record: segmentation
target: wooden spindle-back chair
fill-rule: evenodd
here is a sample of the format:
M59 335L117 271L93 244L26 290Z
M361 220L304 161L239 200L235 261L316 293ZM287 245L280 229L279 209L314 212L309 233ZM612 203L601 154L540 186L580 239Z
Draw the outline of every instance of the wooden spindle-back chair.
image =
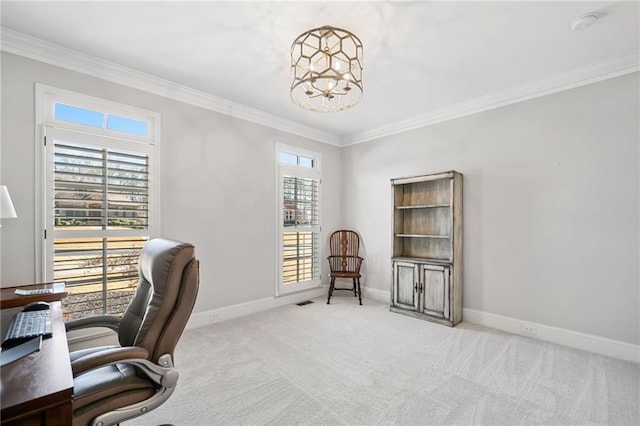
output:
M329 304L334 290L349 290L354 292L354 297L358 296L360 305L362 305L361 289L360 282L360 269L363 259L359 254L360 238L356 232L349 230L337 230L331 234L329 241L330 253L328 260L330 268L330 283L327 304ZM336 278L351 278L353 281L353 288L335 288L335 282Z

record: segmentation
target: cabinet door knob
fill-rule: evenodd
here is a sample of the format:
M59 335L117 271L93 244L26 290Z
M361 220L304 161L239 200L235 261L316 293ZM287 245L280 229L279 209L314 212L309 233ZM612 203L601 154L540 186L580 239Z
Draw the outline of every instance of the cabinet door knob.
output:
M414 291L417 292L418 292L418 283L416 282L414 286Z

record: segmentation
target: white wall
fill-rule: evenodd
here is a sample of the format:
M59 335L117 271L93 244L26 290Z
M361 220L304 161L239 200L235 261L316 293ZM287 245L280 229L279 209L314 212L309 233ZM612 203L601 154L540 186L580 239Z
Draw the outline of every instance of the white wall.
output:
M381 290L390 289L391 223L390 178L438 172L454 169L464 174L464 282L463 307L475 310L567 329L636 344L640 343L639 256L639 74L635 73L614 79L350 147L343 149L343 224L360 231L366 252L364 285Z
M281 142L322 153L322 203L323 236L326 241L330 230L339 227L341 217L340 208L341 154L339 148L282 132L148 93L3 52L2 57L2 118L1 181L9 186L19 217L5 222L1 229L1 285L8 286L33 282L35 278L35 263L34 206L35 200L34 83L38 82L159 112L162 116L161 143L161 236L191 242L195 245L201 264L201 285L195 313L274 296L276 275L276 183L275 142ZM326 262L321 262L323 279L327 277ZM321 260L328 255L323 250Z
M6 221L0 231L0 282L3 287L32 282L35 278L34 201L35 197L34 86L35 81L160 112L162 116L162 236L194 242L201 262L201 291L194 311L201 312L273 296L275 285L275 181L274 144L278 141L323 153L323 238L338 227L351 227L361 232L365 257L363 286L385 291L390 287L391 211L390 178L456 169L464 174L464 308L553 326L636 344L640 343L639 210L639 86L637 73L366 143L340 149L169 99L2 52L2 142L0 146L0 181L10 187L19 218ZM237 187L242 195L229 190Z

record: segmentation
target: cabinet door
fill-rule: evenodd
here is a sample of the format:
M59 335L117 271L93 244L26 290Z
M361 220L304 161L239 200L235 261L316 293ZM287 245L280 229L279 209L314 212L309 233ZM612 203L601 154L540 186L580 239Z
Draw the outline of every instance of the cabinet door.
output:
M448 266L434 265L420 265L420 275L421 295L420 299L421 303L421 311L426 314L436 317L450 319L450 269Z
M417 267L414 263L397 261L393 263L393 302L394 306L406 309L417 311L418 307L417 286L418 282Z

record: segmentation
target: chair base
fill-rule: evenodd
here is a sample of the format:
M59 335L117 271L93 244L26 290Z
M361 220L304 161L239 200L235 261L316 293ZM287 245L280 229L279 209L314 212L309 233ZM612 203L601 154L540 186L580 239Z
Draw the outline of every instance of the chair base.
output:
M335 288L335 277L331 277L329 289L328 293L328 297L327 304L330 304L330 300L333 294L333 290L345 290L354 292L354 297L358 297L360 306L362 304L361 289L360 280L358 276L353 278L353 288Z

